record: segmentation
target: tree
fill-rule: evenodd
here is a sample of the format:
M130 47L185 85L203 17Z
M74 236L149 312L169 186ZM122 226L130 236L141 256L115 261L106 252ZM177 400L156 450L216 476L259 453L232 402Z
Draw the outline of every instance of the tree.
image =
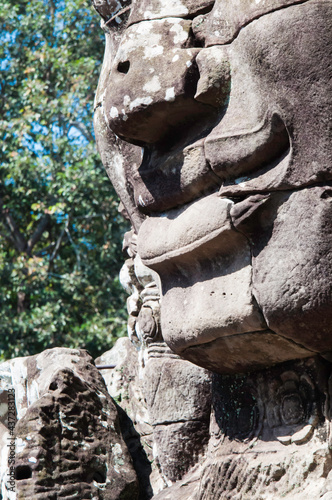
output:
M19 1L4 0L0 6L1 33L0 126L1 141L0 164L1 179L0 190L0 301L0 358L31 354L52 346L85 347L94 355L110 347L116 337L123 334L125 327L124 296L117 278L121 260L121 239L126 226L117 211L117 199L95 150L92 126L92 106L103 50L103 38L98 19L87 0L49 0Z

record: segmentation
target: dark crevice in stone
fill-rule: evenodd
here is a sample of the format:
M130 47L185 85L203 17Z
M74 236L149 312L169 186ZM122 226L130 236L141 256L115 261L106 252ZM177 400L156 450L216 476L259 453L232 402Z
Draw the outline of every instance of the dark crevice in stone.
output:
M121 73L126 74L129 72L130 66L130 62L128 61L123 61L125 62L120 62L117 67L117 71Z
M139 495L138 500L149 500L153 497L153 493L150 481L150 475L152 471L152 467L141 442L141 437L136 430L131 419L123 409L115 402L114 402L117 408L122 436L127 446L129 452L132 458L134 468L136 472L139 484Z
M30 466L28 465L20 465L16 467L15 474L15 479L18 480L23 480L28 479L32 477L32 470Z

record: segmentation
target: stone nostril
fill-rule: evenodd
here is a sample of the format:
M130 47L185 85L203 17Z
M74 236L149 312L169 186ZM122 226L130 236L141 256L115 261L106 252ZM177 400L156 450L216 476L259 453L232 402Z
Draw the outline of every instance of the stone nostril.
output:
M130 62L128 61L123 61L125 62L120 62L117 67L117 71L124 74L127 74L129 70L130 66Z

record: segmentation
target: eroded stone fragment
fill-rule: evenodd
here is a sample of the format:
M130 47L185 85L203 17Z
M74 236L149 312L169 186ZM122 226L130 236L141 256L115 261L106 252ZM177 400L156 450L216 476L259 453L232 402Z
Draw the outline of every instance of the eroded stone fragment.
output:
M0 365L0 383L3 388L9 386L15 389L17 410L19 420L15 428L16 448L16 488L19 497L46 500L77 495L82 498L91 498L96 495L101 499L117 500L126 495L133 499L138 498L138 483L127 448L120 430L117 410L91 357L86 351L61 348L54 348L34 356L14 359Z
M197 63L200 75L195 96L195 99L201 102L206 103L219 108L225 107L230 91L230 68L227 49L226 51L224 47L218 47L214 46L200 51L196 58L196 63Z

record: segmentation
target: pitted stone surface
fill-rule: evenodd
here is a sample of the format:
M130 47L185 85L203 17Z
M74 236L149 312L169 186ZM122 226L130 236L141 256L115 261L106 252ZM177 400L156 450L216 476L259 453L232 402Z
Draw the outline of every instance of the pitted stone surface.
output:
M11 387L15 389L17 410L19 420L15 428L16 450L16 484L17 498L32 498L37 500L79 497L83 499L94 498L112 500L138 498L138 482L127 448L120 431L118 412L91 357L86 351L61 348L55 348L34 356L14 359L0 365L0 382L3 389Z
M139 22L143 20L158 19L165 17L191 17L200 13L200 12L210 10L214 4L214 0L151 0L133 0L132 5L131 14L129 20L130 24Z

